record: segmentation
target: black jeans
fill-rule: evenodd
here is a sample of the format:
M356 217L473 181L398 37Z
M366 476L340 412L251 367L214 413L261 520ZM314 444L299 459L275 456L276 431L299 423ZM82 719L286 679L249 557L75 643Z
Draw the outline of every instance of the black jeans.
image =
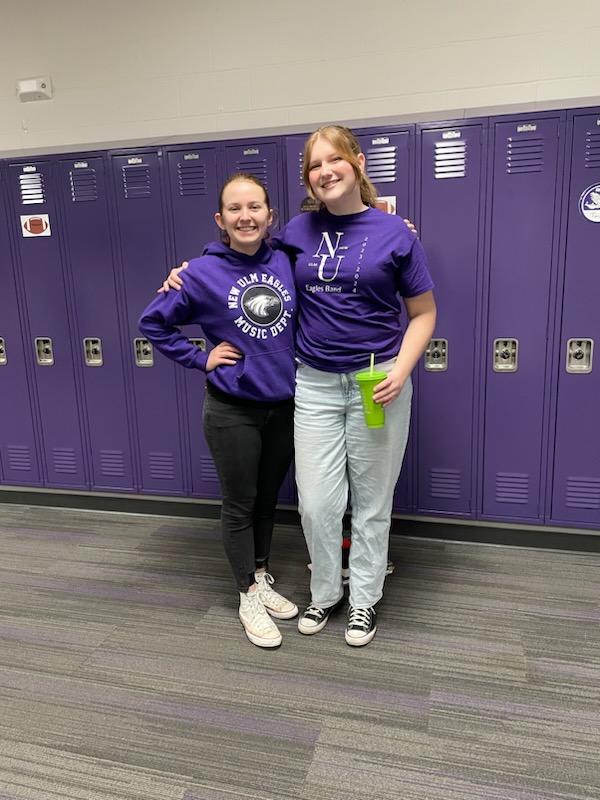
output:
M203 421L205 434L220 480L222 495L221 523L224 546L239 591L246 592L257 561L263 561L269 558L278 492L293 458L293 400L271 405L248 405L228 401L226 397L216 397L208 392L205 397Z

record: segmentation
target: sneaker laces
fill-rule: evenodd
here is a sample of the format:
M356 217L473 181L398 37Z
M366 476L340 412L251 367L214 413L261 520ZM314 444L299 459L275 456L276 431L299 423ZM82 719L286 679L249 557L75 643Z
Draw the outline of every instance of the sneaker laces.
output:
M256 582L265 584L262 588L267 591L270 590L271 585L276 581L271 574L265 571L263 572L255 573Z
M303 616L313 616L317 618L317 621L321 621L322 617L324 616L325 610L321 607L314 604L310 604L306 609Z
M371 619L371 608L361 609L357 609L352 607L349 614L348 627L351 628L353 627L366 628L370 625Z

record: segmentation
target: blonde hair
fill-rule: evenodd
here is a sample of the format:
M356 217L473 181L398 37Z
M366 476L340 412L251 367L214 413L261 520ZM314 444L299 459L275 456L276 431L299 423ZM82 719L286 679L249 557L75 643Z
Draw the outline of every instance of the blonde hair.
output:
M375 207L377 198L377 191L359 164L358 156L361 152L360 144L351 130L343 126L330 124L321 127L311 134L304 145L303 171L302 175L305 186L310 196L314 198L309 179L309 173L310 157L314 144L318 138L324 138L333 146L338 154L351 165L359 184L361 199L365 205Z

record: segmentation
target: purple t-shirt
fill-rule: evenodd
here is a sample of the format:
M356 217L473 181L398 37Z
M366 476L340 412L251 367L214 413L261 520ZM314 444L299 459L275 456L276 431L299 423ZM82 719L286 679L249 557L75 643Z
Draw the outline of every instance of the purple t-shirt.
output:
M296 307L295 289L289 258L285 252L275 252L263 242L256 255L250 256L233 250L224 244L216 242L207 246L202 257L190 261L187 269L182 274L183 290L158 295L144 311L139 322L140 331L165 355L186 367L205 370L208 354L198 349L179 329L180 325L196 323L201 325L208 340L214 344L227 341L236 346L244 356L233 365L221 365L207 373L207 380L222 391L237 398L267 403L281 401L293 397L295 386L294 340Z
M300 361L320 370L337 373L350 372L367 367L372 352L380 362L397 356L402 338L400 319L402 308L400 297L415 297L433 288L423 248L417 236L410 231L401 218L372 208L354 214L337 216L325 210L305 213L293 218L276 237L273 244L286 250L294 262L299 311L297 342L297 354Z

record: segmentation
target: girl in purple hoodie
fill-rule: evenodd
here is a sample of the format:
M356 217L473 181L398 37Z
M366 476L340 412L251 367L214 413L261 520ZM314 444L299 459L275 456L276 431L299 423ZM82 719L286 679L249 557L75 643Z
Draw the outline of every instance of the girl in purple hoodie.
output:
M294 340L296 309L295 287L288 255L283 250L273 251L264 240L273 217L267 190L254 176L240 173L227 180L221 191L216 221L227 241L208 244L200 258L190 260L181 292L161 293L144 311L139 323L140 331L163 354L187 367L207 372L206 394L203 416L204 432L219 475L222 495L222 530L225 549L239 590L239 616L249 641L260 647L277 647L283 639L271 617L288 620L298 613L297 606L274 590L268 563L278 492L293 457ZM209 353L199 350L180 330L179 325L199 323L207 339L215 346Z

